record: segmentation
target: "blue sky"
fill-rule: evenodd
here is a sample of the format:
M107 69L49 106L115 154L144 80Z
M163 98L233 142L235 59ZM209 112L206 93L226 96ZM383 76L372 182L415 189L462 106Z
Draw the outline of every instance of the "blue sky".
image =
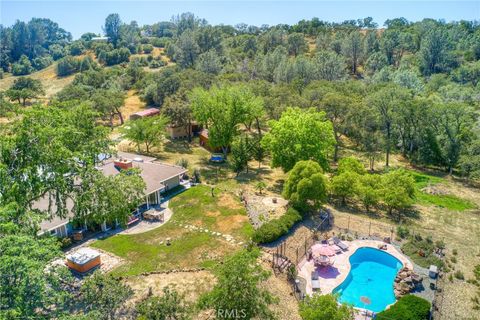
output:
M73 0L53 1L17 1L0 0L0 23L7 26L12 25L17 19L26 21L34 17L50 18L66 30L71 32L75 38L86 32L93 32L100 33L105 17L110 13L119 13L123 21L128 22L135 20L141 25L168 20L176 14L188 11L206 19L210 24L218 24L222 23L234 25L241 22L257 25L266 24L273 25L281 23L292 24L302 19L317 17L323 20L339 22L349 19L355 19L370 16L381 26L387 18L404 17L411 21L416 21L426 18L443 19L447 21L466 19L471 20L480 19L480 0L462 1L396 1L388 0L378 1L344 0L328 1L212 1L170 1L154 0L146 1L108 0L98 1L88 0L78 1Z

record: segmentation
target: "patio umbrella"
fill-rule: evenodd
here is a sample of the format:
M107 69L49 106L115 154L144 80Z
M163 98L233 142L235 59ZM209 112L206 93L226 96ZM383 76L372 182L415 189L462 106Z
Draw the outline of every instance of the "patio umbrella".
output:
M318 244L316 244L312 246L312 254L315 256L335 256L335 249L328 245Z

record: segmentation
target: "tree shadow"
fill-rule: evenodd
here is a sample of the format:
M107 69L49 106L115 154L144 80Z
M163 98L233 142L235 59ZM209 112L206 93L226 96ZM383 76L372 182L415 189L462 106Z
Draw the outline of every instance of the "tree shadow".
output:
M171 153L187 154L191 154L193 153L192 146L188 141L184 140L168 140L168 141L164 146L164 151Z

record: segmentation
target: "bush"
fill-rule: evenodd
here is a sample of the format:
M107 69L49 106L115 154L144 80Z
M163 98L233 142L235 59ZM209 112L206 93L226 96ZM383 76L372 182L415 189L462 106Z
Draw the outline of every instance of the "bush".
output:
M431 304L426 300L417 296L413 295L406 295L401 298L392 306L388 309L377 314L377 318L375 319L382 320L421 320L425 320L429 319L430 310Z
M23 55L22 55L18 61L18 62L13 64L12 69L12 74L16 76L23 75L27 75L34 71L34 69L31 64L27 56Z
M77 41L75 41L68 47L70 55L71 55L75 56L80 55L84 52L85 48L82 43L83 42Z
M270 221L265 223L255 231L252 237L252 240L257 243L268 243L276 240L280 237L288 233L291 227L296 223L302 220L302 217L298 211L290 207L285 214L281 217Z
M80 62L81 61L71 56L67 56L59 60L57 67L57 75L60 76L67 76L76 72L79 70Z
M457 270L454 274L455 278L459 280L464 280L465 278L463 272L462 272L459 270Z
M154 49L152 45L150 44L146 44L142 46L142 49L143 53L148 54L150 54L153 50Z
M409 231L408 227L402 226L401 225L397 227L397 232L398 236L402 239L404 239L408 237L410 232Z
M166 47L167 43L168 43L171 41L167 38L152 38L150 42L153 46L157 47L162 48Z
M38 57L34 59L33 60L33 66L36 70L40 70L45 68L52 64L53 62L53 60L51 56L45 56L41 57Z

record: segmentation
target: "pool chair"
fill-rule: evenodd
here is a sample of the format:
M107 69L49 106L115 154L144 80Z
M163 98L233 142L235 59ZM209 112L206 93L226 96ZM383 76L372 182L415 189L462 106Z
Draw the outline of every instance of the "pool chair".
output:
M332 238L336 246L337 246L342 249L340 250L346 251L348 250L348 246L344 243L338 238L336 237L334 237Z
M320 283L318 273L315 271L314 270L311 274L312 285L312 289L313 291L320 290Z

